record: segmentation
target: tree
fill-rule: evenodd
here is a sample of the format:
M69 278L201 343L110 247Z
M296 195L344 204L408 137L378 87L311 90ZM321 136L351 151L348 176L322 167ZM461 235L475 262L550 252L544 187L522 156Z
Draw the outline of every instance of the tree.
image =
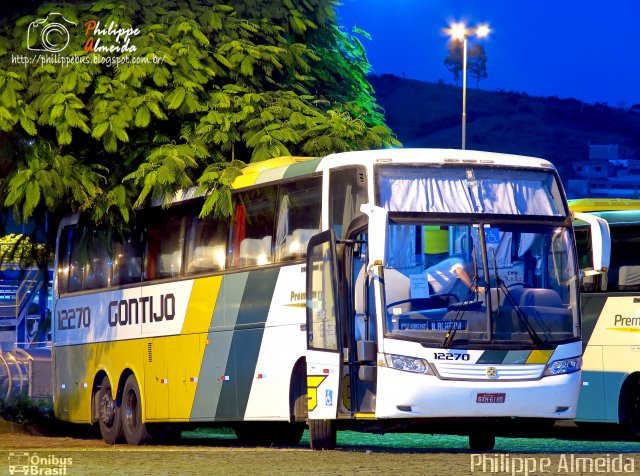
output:
M479 88L479 81L487 78L488 77L486 65L487 59L484 48L480 45L474 45L469 52L468 67L469 73L476 81L476 88Z
M468 72L476 81L476 87L479 87L479 81L488 77L486 66L487 60L486 54L484 48L480 45L475 45L470 48L467 57L467 66ZM458 85L463 66L463 47L461 41L457 40L452 40L449 44L448 51L450 52L444 61L448 71L453 74L457 85Z
M267 2L256 0L133 0L126 2L99 1L74 3L60 1L36 7L31 1L9 8L0 28L0 145L9 162L1 165L7 174L1 185L4 206L12 208L19 219L48 223L50 245L59 217L74 211L85 211L95 227L113 230L124 229L133 212L150 197L168 199L178 189L195 185L211 193L201 213L229 214L230 185L245 162L258 161L281 155L319 155L337 151L399 145L386 125L366 77L370 67L359 39L336 25L335 0L286 0ZM52 12L60 13L69 24L69 44L61 52L34 52L26 48L41 39L28 30L35 20L45 19ZM123 29L119 38L111 30ZM99 45L112 49L101 52Z
M462 47L462 42L458 40L453 40L449 42L448 50L449 54L444 61L448 71L452 73L454 77L457 86L459 82L461 71L462 73L463 54Z

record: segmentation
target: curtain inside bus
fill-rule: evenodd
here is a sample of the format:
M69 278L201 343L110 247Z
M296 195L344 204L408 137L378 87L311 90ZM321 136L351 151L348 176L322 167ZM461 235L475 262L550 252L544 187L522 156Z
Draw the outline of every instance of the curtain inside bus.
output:
M562 216L566 214L560 191L555 177L549 172L539 171L487 169L438 168L419 166L379 167L379 205L391 211L408 212L455 213L491 213L496 214Z

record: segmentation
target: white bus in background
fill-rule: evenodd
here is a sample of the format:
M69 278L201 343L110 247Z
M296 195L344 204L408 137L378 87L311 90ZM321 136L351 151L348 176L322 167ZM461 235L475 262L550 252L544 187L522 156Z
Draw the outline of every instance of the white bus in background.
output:
M313 449L328 449L336 446L336 430L433 432L437 428L469 434L472 449L492 449L501 420L520 422L575 418L580 381L581 353L578 272L571 218L558 174L549 161L478 151L402 149L342 153L320 158L281 158L250 165L234 183L232 218L198 217L204 198L182 193L167 210L154 205L137 213L129 235L112 241L96 234L77 214L61 222L57 248L54 314L54 392L56 417L76 423L98 423L105 441L139 444L187 425L231 425L240 439L260 443L297 443L307 422ZM445 292L437 271L447 259L456 273Z
M583 385L580 395L577 417L578 422L614 423L622 425L635 439L640 438L640 200L596 198L587 198L568 201L571 210L583 213L582 218L587 214L605 220L610 230L611 242L610 264L606 273L591 275L593 239L590 226L584 220L575 220L574 225L581 271L584 276L582 285L583 339L584 351L583 374Z

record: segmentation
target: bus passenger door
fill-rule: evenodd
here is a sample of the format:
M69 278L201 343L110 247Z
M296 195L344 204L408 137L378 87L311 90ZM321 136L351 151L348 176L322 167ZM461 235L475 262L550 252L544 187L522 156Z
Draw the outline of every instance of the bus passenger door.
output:
M375 281L371 274L367 272L366 259L366 252L367 234L361 233L354 237L356 249L346 254L345 260L349 260L349 266L345 269L351 269L352 280L353 306L347 306L347 313L349 321L350 346L349 357L350 388L349 397L352 412L361 416L375 413L376 391L376 361L377 321L375 301Z
M341 309L337 284L337 267L334 235L332 230L328 230L311 238L308 247L306 276L307 342L307 376L308 418L314 420L331 420L337 417L340 393L342 357L342 318L339 314Z

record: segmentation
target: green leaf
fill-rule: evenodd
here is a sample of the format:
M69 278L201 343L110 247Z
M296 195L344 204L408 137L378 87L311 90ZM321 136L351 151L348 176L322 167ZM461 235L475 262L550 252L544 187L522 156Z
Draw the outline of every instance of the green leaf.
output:
M109 123L107 122L103 122L101 123L96 125L93 130L91 134L93 138L98 139L100 139L105 133L109 128Z
M246 76L252 76L254 71L253 67L253 63L251 57L247 56L242 60L241 65L241 73Z
M135 120L135 124L137 127L144 128L148 126L150 122L151 117L150 113L149 108L143 105L137 110Z
M169 109L178 109L181 105L184 99L185 95L185 89L180 86L173 90L166 98L165 102Z

